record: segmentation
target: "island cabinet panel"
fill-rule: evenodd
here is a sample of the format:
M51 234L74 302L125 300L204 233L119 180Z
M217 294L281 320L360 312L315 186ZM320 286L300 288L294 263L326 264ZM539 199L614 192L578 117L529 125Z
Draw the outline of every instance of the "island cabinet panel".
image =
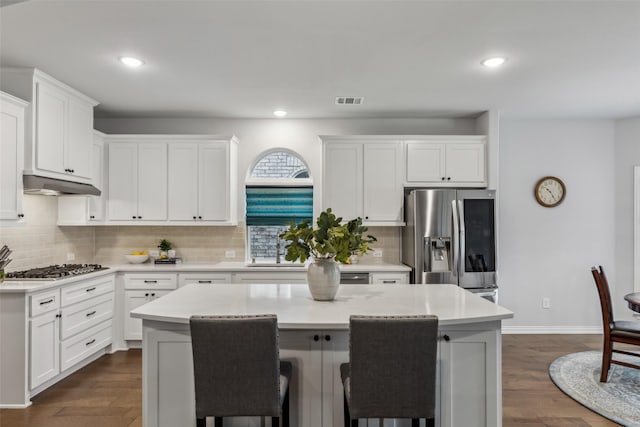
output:
M501 355L499 351L501 338L499 331L493 330L480 331L476 330L467 331L461 330L445 330L441 332L439 367L440 389L440 425L447 426L489 427L501 425L501 397L495 395L501 381Z

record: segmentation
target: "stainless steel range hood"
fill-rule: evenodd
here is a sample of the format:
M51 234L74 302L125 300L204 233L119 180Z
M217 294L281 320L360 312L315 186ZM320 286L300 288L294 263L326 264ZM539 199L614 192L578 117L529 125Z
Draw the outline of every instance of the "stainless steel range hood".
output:
M62 194L94 195L99 196L102 192L92 185L68 181L46 177L35 175L25 175L23 177L23 181L24 193L29 194L55 195Z

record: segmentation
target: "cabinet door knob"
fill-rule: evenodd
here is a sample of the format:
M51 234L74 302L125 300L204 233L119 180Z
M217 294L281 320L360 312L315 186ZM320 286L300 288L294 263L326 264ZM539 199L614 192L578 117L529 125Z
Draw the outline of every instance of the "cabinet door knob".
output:
M329 335L325 335L325 341L331 341L331 336Z
M136 216L132 216L132 219L136 219Z
M196 216L193 216L193 219L196 220Z
M148 297L149 295L149 293L145 293L145 297Z
M20 218L24 218L24 214L22 213L21 213L17 215L19 219Z
M75 170L73 169L70 170L71 173L75 173Z
M202 216L198 216L198 219L202 219Z
M91 219L95 219L95 216L91 215L90 218Z
M139 216L136 218L141 219L142 219L142 216Z
M445 177L442 177L441 180L444 181L445 179Z
M152 297L156 297L154 296L157 294L153 293L151 295Z
M448 342L450 341L450 337L449 336L445 334L443 337L444 341Z
M319 335L317 335L317 334L313 336L313 340L317 342L317 340L318 342L320 338Z
M451 180L451 177L447 177L447 180Z

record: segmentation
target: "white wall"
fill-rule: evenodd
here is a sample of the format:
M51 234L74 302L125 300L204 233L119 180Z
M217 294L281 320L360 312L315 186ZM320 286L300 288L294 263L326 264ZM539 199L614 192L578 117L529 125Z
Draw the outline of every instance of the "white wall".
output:
M505 330L516 332L601 332L600 310L595 285L589 268L594 265L603 264L610 281L615 283L614 228L614 122L593 120L502 120L500 126L499 233L501 304L515 312L514 319L504 322ZM545 208L537 204L532 190L538 179L547 175L553 175L563 179L567 188L567 195L562 204L555 208ZM542 309L542 297L551 298L551 309Z
M640 165L640 117L616 121L615 152L615 180L614 184L615 204L615 227L616 281L611 290L614 309L617 318L631 318L631 312L627 309L623 299L624 295L633 291L633 267L634 263L633 256L633 171L634 166Z

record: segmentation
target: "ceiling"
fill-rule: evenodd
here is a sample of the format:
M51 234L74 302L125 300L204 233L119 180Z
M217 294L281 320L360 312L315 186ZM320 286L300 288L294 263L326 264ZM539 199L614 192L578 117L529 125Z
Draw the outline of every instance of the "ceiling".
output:
M464 117L495 108L505 117L618 118L640 115L640 1L592 1L347 1L243 1L182 0L170 1L32 1L0 0L0 65L36 67L101 102L95 114L102 117L187 117L271 118L275 109L287 109L289 118L410 117ZM141 57L147 64L138 70L127 69L116 59L124 54ZM484 69L479 61L495 54L509 57L502 69ZM363 96L362 106L335 106L335 96Z

